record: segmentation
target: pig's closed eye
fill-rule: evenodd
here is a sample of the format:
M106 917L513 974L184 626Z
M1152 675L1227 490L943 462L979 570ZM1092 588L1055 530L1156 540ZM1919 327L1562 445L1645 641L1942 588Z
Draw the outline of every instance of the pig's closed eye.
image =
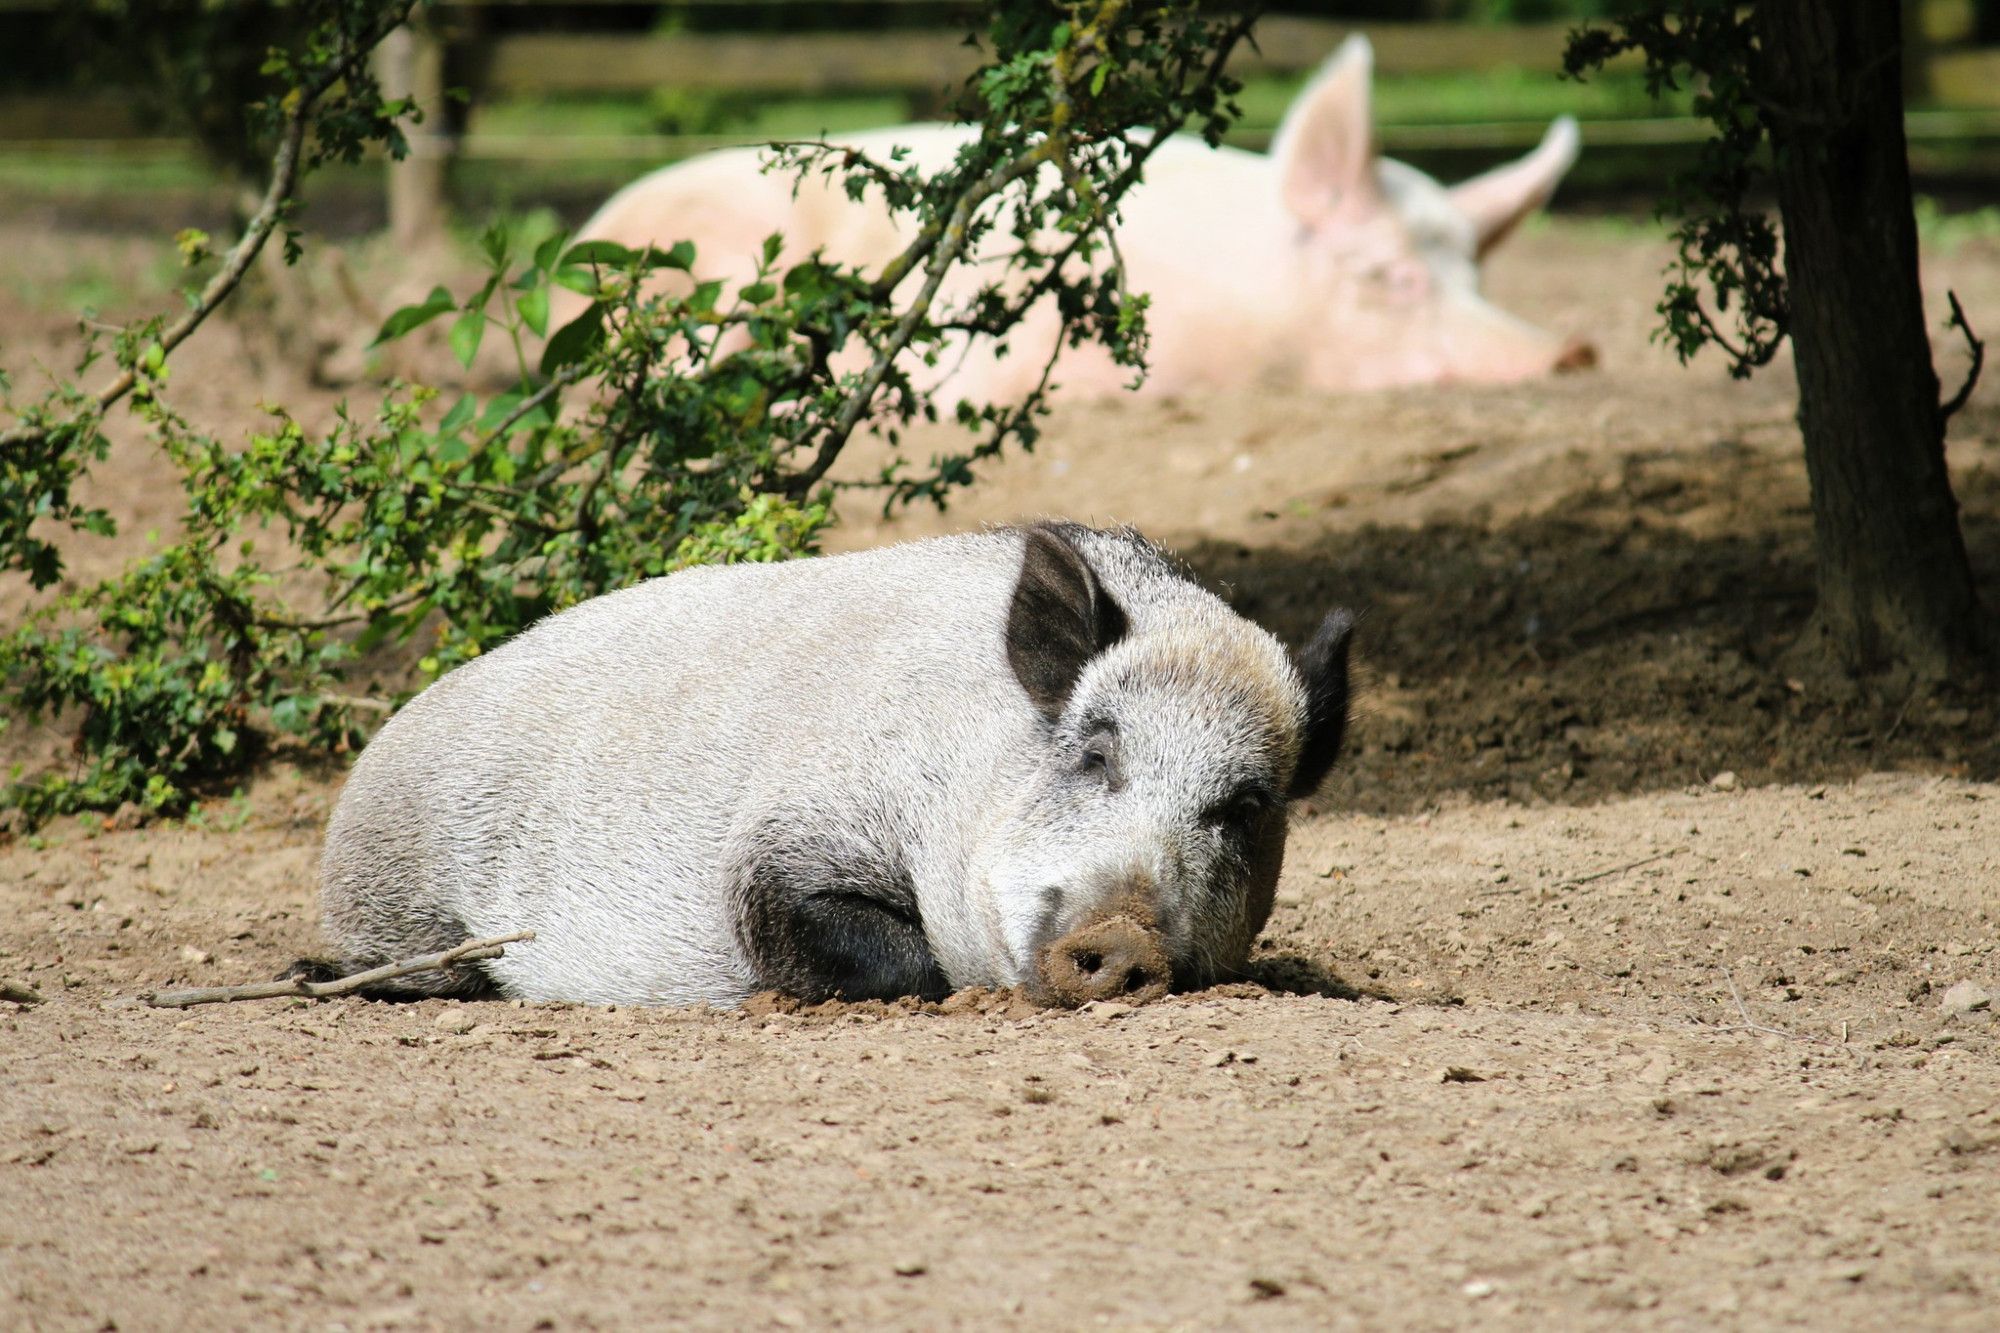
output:
M1211 806L1203 812L1202 819L1205 825L1227 833L1239 833L1247 831L1272 804L1263 792L1245 790Z
M1401 301L1414 300L1426 294L1430 285L1428 272L1420 261L1405 259L1370 265L1363 273L1364 280L1373 291L1382 296Z
M1075 764L1075 770L1079 777L1102 783L1111 790L1117 791L1123 784L1119 760L1119 740L1115 728L1105 725L1094 729L1084 737Z

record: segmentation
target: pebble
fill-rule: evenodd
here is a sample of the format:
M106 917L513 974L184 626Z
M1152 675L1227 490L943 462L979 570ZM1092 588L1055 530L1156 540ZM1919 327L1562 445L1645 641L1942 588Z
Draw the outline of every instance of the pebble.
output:
M1725 770L1714 775L1711 779L1709 784L1713 789L1724 792L1735 791L1739 785L1739 778L1733 771Z
M1974 982L1968 980L1957 983L1946 989L1941 998L1939 1007L1946 1015L1965 1015L1989 1010L1993 1000L1992 992Z
M477 1022L476 1018L469 1012L461 1008L449 1008L439 1015L433 1022L439 1030L450 1033L464 1034L471 1031Z
M1465 1282L1461 1290L1465 1296L1474 1299L1480 1299L1493 1295L1497 1290L1496 1284L1482 1279Z
M184 945L180 951L180 956L184 962L195 965L205 964L210 961L211 955L207 952L190 945Z
M922 1275L927 1272L927 1265L923 1260L912 1258L905 1258L895 1263L894 1270L896 1275L904 1277L913 1277Z

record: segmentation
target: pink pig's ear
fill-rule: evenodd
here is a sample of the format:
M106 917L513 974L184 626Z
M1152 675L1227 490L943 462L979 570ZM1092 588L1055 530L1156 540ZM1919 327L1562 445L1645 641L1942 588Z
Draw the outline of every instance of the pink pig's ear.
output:
M1277 166L1283 204L1304 226L1315 227L1331 221L1359 219L1382 205L1375 170L1371 97L1372 47L1360 34L1349 37L1289 108L1269 150Z
M1449 190L1452 203L1473 222L1477 239L1476 252L1481 259L1527 215L1546 204L1578 156L1579 134L1575 119L1562 115L1552 125L1537 148L1522 159L1490 170Z

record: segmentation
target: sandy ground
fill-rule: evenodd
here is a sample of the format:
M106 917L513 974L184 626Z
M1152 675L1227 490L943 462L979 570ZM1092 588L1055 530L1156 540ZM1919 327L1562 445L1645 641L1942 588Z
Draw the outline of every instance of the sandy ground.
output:
M1711 365L1684 372L1644 340L1662 248L1600 224L1556 224L1514 245L1491 274L1500 300L1543 323L1599 336L1600 371L1513 389L1408 391L1335 400L1268 393L1064 410L1035 454L999 464L949 512L880 520L851 504L838 547L1036 514L1137 522L1281 634L1298 635L1334 601L1364 609L1364 693L1349 761L1297 820L1276 912L1248 982L1143 1008L1036 1014L998 996L922 1011L865 1006L792 1014L286 1002L164 1013L115 1003L141 987L261 978L313 946L315 841L339 775L287 762L187 823L101 833L74 822L0 848L0 978L38 987L47 1003L0 1012L0 1326L26 1328L1222 1327L1701 1326L1992 1327L2000 1283L2000 1032L1985 994L2000 991L2000 721L1986 696L1854 696L1796 672L1784 651L1811 609L1809 527L1785 370L1736 386ZM1954 426L1951 456L1987 596L2000 586L2000 392L1987 388ZM224 336L179 372L190 410L250 420L260 396L319 405L273 355L252 362ZM2000 310L2000 252L1978 241L1928 263L1935 309L1949 283L1973 312ZM7 365L49 355L66 320L18 285L0 290ZM172 516L144 454L124 452L102 486L134 531ZM49 241L27 221L0 228L18 267L114 240Z

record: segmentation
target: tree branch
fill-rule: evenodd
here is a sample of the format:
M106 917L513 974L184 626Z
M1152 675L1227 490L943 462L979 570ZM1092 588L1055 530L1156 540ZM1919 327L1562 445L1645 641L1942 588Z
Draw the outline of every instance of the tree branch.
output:
M1952 314L1946 328L1956 327L1962 331L1971 353L1971 363L1964 381L1953 397L1940 406L1940 423L1946 422L1966 404L1981 375L1985 349L1983 341L1976 336L1954 291L1947 291Z
M825 475L866 412L873 406L875 396L898 356L905 350L921 323L950 269L968 242L970 223L978 208L1009 184L1039 169L1047 157L1046 141L993 171L963 193L945 223L925 266L925 280L909 306L899 318L819 444L812 463L783 481L782 491L790 498L802 497Z
M1069 145L1066 126L1057 126L1058 131L967 189L947 217L931 224L879 273L872 290L885 299L921 259L925 267L925 282L882 345L818 447L810 465L782 481L782 492L790 498L802 497L824 476L873 402L896 357L909 345L948 273L967 245L970 224L978 209L995 194L1052 161L1062 168ZM1088 200L1100 226L1110 232L1110 212L1141 175L1146 161L1170 136L1169 128L1161 125L1133 155L1105 195ZM1201 78L1209 83L1220 77L1234 48L1249 34L1262 6L1252 6L1216 45ZM1085 226L1010 312L1016 319L1058 280L1062 265L1090 238L1096 226ZM1056 100L1060 110L1070 106L1060 72ZM970 327L981 320L946 321L941 328ZM1041 382L1046 385L1049 368L1045 367Z

